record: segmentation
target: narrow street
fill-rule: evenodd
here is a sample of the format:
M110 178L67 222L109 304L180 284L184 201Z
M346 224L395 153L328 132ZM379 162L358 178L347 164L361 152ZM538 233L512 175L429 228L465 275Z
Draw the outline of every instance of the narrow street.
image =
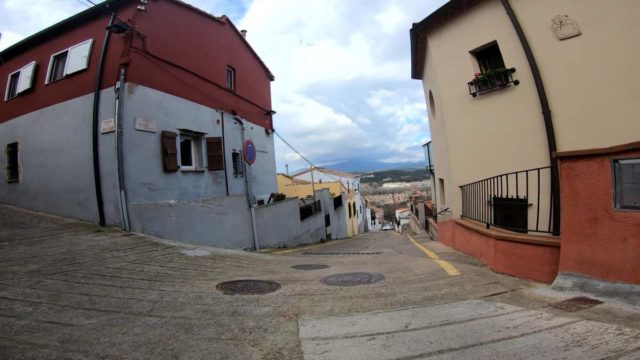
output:
M552 292L545 286L494 273L476 260L418 235L411 237L388 231L294 249L284 249L255 253L178 245L149 237L0 205L0 359L57 358L85 359L90 358L314 359L640 359L640 308L607 302L575 313L549 305L568 298L572 295ZM280 285L276 291L259 295L228 295L215 288L221 282L244 279L269 280ZM375 282L350 286L330 285L344 280L359 283L370 280ZM368 273L324 280L328 276L346 273ZM318 265L315 270L295 269L296 265Z

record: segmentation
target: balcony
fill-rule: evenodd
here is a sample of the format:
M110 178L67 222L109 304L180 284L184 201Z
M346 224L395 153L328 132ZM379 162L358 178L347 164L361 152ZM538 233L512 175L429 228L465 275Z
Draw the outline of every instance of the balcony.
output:
M559 235L559 228L555 223L553 206L555 194L551 184L552 170L551 166L514 172L499 175L461 186L462 198L462 212L461 217L483 223L487 229L493 227L521 233L545 233Z
M472 81L468 82L469 93L474 97L511 86L512 85L519 85L519 80L513 80L513 73L517 70L514 68L501 68L487 71L483 73L477 73Z

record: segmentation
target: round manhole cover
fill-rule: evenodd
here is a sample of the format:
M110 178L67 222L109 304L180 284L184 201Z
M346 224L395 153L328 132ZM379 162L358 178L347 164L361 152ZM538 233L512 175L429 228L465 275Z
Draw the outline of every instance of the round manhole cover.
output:
M265 280L235 280L220 283L216 285L216 289L226 294L231 295L239 294L240 295L254 295L270 293L280 289L280 285L277 282Z
M357 272L349 273L335 274L324 278L323 281L326 285L341 286L349 286L362 285L374 283L378 282L384 279L383 275L379 273Z
M300 264L302 265L298 265L292 266L293 269L300 270L312 270L325 269L329 267L329 266L321 264Z

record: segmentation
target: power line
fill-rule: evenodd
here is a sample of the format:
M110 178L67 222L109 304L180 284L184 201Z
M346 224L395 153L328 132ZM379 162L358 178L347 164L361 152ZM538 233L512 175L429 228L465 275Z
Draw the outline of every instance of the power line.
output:
M96 8L107 15L113 15L114 19L124 24L128 23L127 22L115 16L115 12L112 13L112 12L108 10L108 4L109 6L108 0L98 4L90 0L75 0L76 2L85 6L90 9L91 8ZM132 28L130 29L134 31L140 34L139 32Z
M288 142L274 129L274 132L278 138L296 153L303 159L312 166L312 172L315 167L316 169L321 168L317 166L296 149ZM330 174L321 171L322 173L326 175L332 179L341 183L341 187L345 188L344 187L341 180L336 178Z

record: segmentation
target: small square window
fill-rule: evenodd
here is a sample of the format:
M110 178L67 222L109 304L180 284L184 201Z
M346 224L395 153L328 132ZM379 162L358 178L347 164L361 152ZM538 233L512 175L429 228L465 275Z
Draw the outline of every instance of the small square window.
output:
M68 53L68 51L65 51L59 54L54 55L51 61L51 68L49 78L49 82L53 82L63 78L65 75L65 69Z
M227 70L226 76L227 88L228 88L232 90L235 90L235 70L233 67L229 66L228 65Z
M9 80L7 88L7 91L5 99L7 100L12 98L16 96L17 94L18 84L19 80L20 72L15 72L9 76Z
M179 148L180 170L184 171L195 170L199 170L204 168L202 160L202 149L203 143L202 138L203 137L188 133L180 133L179 140Z
M613 161L614 193L614 204L615 208L620 209L640 210L640 158L635 159L622 159Z
M471 52L475 57L478 63L480 72L485 73L492 70L497 70L505 68L505 64L500 51L498 44L494 41L475 50Z
M6 174L7 182L19 182L19 173L18 150L18 142L14 142L6 145Z

